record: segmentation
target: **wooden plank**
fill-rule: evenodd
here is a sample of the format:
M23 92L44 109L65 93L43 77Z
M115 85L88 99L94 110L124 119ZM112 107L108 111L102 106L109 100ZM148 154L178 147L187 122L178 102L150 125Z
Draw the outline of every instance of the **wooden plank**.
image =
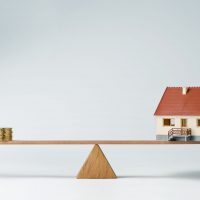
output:
M173 145L182 144L186 145L193 144L200 144L200 141L167 141L149 140L12 140L14 141L4 142L0 142L0 145L72 145L80 145L99 144L110 144L130 145Z
M111 166L105 156L99 145L95 144L93 148L85 162L79 172L77 176L78 179L112 179L117 178L117 177Z

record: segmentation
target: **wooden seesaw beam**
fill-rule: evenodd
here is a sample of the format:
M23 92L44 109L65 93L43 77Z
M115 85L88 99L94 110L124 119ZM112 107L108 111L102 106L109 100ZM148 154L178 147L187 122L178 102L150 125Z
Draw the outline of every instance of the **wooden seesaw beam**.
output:
M187 145L200 144L200 141L168 141L146 140L12 140L14 141L4 142L0 142L0 145L89 145L93 144L94 146L88 157L84 163L77 176L78 179L110 179L117 178L117 177L114 171L105 156L103 152L99 146L99 144L105 145L109 144L110 145L182 145L180 144Z
M186 144L184 145L191 144L200 144L200 141L167 141L149 140L12 140L14 141L4 142L0 142L0 145L71 145L89 145L93 144L112 145L116 144L125 145L148 145L155 145L164 144L169 145Z

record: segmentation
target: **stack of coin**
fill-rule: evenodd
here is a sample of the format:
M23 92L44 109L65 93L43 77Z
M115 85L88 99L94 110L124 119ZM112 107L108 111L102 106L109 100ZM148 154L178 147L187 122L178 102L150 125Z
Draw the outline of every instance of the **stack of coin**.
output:
M3 128L4 136L3 141L7 142L8 141L12 141L12 128Z
M1 143L4 139L4 129L2 128L0 128L0 141Z

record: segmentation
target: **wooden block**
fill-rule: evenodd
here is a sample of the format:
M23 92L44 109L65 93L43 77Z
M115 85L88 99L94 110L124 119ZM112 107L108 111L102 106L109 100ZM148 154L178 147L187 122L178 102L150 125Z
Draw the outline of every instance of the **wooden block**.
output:
M99 145L95 144L93 148L85 162L79 172L77 176L78 179L112 179L117 178L117 177L111 166L103 153Z

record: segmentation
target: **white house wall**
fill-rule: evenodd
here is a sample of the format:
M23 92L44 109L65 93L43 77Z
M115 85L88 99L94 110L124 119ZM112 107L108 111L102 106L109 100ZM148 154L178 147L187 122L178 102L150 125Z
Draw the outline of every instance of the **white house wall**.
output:
M187 127L183 127L186 128L191 128L192 130L192 135L196 136L200 136L200 127L197 127L197 119L200 119L200 116L156 116L156 135L168 135L168 131L172 128L181 128L181 119L187 119ZM175 126L163 126L163 118L174 118L175 120Z

